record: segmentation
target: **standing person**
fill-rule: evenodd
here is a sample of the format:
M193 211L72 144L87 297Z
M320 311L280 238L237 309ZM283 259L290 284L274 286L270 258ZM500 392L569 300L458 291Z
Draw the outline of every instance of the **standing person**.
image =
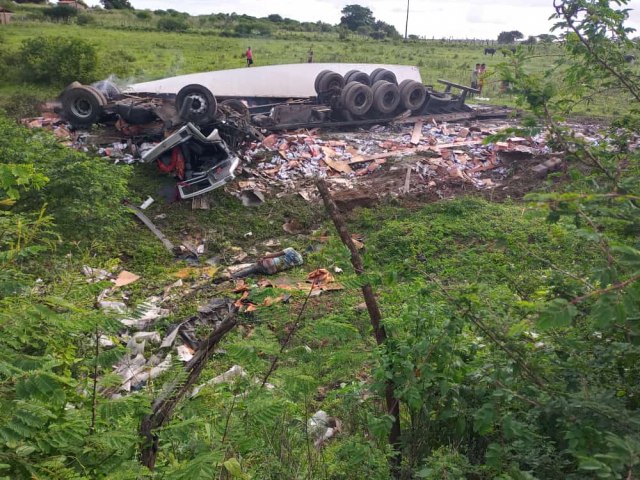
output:
M484 63L480 65L480 68L478 74L478 90L479 90L481 94L483 89L485 79L486 77L486 63L485 65Z
M471 88L477 89L478 87L478 77L480 68L480 64L478 63L477 63L474 70L472 71L471 76Z
M250 67L253 63L253 54L250 46L249 45L245 54L246 55L247 67Z
M307 53L307 63L312 63L313 61L313 51L311 47L310 47Z

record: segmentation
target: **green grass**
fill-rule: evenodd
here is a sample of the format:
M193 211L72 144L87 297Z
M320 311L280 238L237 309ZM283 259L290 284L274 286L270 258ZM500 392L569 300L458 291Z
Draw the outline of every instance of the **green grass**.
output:
M313 45L315 62L348 62L402 64L418 66L425 83L434 85L439 77L468 85L471 71L476 63L485 62L490 72L503 59L502 55L484 56L482 45L448 44L437 41L377 41L353 35L346 41L340 41L335 33L317 34L298 32L275 32L272 38L227 38L219 36L217 30L204 30L185 33L172 33L139 30L127 23L104 25L101 19L99 24L84 26L26 21L16 21L4 28L5 51L16 51L22 41L37 35L76 37L90 40L98 49L100 59L99 76L104 77L113 74L130 81L141 81L194 72L244 67L242 54L250 44L254 52L256 65L267 65L305 62L307 49ZM490 79L486 85L486 95L495 98L498 94L498 83ZM540 56L534 63L535 68L542 68L550 62L546 56ZM110 11L94 14L100 19L111 17ZM510 97L505 95L497 101L510 102ZM11 89L8 85L0 84L0 88Z

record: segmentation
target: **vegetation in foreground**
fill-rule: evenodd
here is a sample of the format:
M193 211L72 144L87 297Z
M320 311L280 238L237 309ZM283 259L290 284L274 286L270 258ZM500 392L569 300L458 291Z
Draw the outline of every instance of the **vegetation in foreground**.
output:
M627 148L639 129L640 87L621 57L628 46L623 15L601 1L573 0L557 13L561 28L569 31L564 84L526 68L526 59L516 54L502 70L533 114L551 130L554 142L567 152L564 190L549 189L531 196L528 204L496 204L472 198L440 202L410 211L397 204L352 213L349 228L365 236L367 277L355 278L349 266L349 255L334 236L324 248L307 255L305 269L341 267L346 290L312 298L305 308L303 293L293 292L290 303L264 307L242 317L241 324L224 341L201 378L204 382L238 363L249 373L245 380L207 387L196 397L182 402L168 425L159 431L160 451L153 473L138 463L140 420L160 393L165 380L180 377L180 364L139 391L120 399L106 398L98 389L115 383L110 366L125 353L123 346L95 350L100 335L115 336L121 327L117 317L92 308L105 283L88 284L79 272L83 264L110 269L128 268L145 276L127 292L135 304L173 282L173 274L185 266L174 263L149 234L131 222L119 201L136 181L135 171L67 150L45 133L26 131L5 118L0 121L0 317L3 333L0 339L0 473L6 478L323 478L532 479L636 478L640 474L639 357L640 275L638 153ZM592 86L613 85L629 100L630 114L613 123L607 144L591 145L563 130L560 121ZM286 216L297 215L310 227L316 207L272 201L250 214L225 198L225 238L239 240L248 229L265 238ZM358 289L364 281L375 285L389 339L376 347ZM341 420L342 431L322 448L315 448L306 422L318 408ZM157 327L164 334L169 325L192 314L199 302L233 292L213 286L179 305ZM387 441L392 420L381 403L388 380L400 405L401 441L395 453ZM269 380L275 389L261 389L252 378L263 378L278 355L280 360ZM221 212L198 216L203 228L215 229ZM250 293L255 301L281 293L270 287ZM316 241L299 237L295 246L302 249ZM296 331L281 353L282 343L294 327ZM287 275L302 278L301 268Z

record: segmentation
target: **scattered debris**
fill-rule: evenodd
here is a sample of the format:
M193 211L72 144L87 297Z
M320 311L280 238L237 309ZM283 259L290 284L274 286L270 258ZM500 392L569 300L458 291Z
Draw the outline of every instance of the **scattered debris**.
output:
M319 449L325 442L341 431L342 425L341 421L333 417L328 416L323 410L319 410L308 420L307 427L309 434L314 440L314 446Z
M154 199L153 198L149 196L140 206L139 208L142 210L144 210L150 206L154 201Z
M117 278L113 280L114 286L117 287L124 286L132 283L140 279L140 276L124 270L118 274Z
M261 274L272 275L278 272L292 268L303 264L303 259L302 255L292 248L288 247L281 251L267 255L262 258L255 263L241 270L234 273L233 276L237 278L247 276L254 274Z
M166 237L153 223L140 209L132 205L128 202L124 202L132 211L152 232L162 242L166 249L172 253L176 250L174 246Z

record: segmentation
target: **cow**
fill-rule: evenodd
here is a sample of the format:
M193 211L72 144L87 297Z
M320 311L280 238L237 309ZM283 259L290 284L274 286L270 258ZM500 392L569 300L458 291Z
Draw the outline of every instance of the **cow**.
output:
M496 53L496 49L494 48L485 48L484 51L484 55L486 55L490 54L492 57Z
M517 53L516 52L516 48L514 47L512 47L508 49L507 48L503 48L501 51L501 52L505 58L506 57L510 51L513 54Z
M628 54L624 55L624 61L631 64L635 63L636 59L636 56L631 54Z

